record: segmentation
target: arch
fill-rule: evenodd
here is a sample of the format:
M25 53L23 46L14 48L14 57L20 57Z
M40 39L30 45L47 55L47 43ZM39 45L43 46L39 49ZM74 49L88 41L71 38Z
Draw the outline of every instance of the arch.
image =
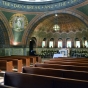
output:
M26 35L26 38L24 42L25 42L26 45L27 43L28 36L27 38L27 36L31 34L34 30L36 27L41 21L42 20L46 17L50 15L52 15L56 13L60 14L61 13L66 13L74 16L78 18L82 21L87 25L87 19L86 19L78 14L71 11L72 10L66 11L68 10L64 11L62 10L58 11L53 11L48 13L42 14L44 15L39 15L37 19L35 18L31 23L31 24L27 25L31 27L30 28L29 27L25 33L23 38L25 38ZM29 30L29 31L28 32L28 30Z
M58 41L58 48L62 48L63 46L63 42L62 38L59 38Z
M9 47L10 43L9 42L9 37L5 26L1 19L0 20L0 47Z
M80 48L80 42L79 38L75 38L75 46L76 48Z
M53 48L54 46L54 38L51 38L49 41L49 48Z
M43 38L42 43L42 48L45 47L46 47L46 38Z
M67 48L71 48L72 46L72 42L70 38L67 38L66 41Z
M46 38L43 38L43 41L46 41Z
M51 38L50 41L54 41L54 38Z
M82 41L83 39L83 46L84 48L88 47L88 41L86 37L83 37Z
M8 26L9 23L7 19L1 11L0 12L0 19L2 22L5 28L4 31L6 35L7 33L7 36L5 37L9 38L5 40L8 40L4 43L8 44L12 44L11 43L13 40L13 34L11 29L9 25Z

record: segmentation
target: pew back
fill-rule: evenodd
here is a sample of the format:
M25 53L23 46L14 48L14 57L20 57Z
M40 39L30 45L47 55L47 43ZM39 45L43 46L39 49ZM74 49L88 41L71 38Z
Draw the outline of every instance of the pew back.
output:
M82 71L69 70L61 69L56 69L48 68L34 67L23 67L23 73L37 74L42 75L52 76L57 77L69 78L76 79L84 80L88 80L88 72Z
M74 62L65 62L53 61L44 61L44 63L51 64L58 64L69 65L82 66L88 66L88 63L84 63Z
M4 76L4 84L9 86L13 86L19 88L88 88L88 81L78 80L65 78L57 77L47 76L37 75L31 74L17 73L13 72L15 73L11 72L6 72Z
M62 69L72 70L83 71L88 71L88 66L79 66L71 65L67 65L55 64L47 64L41 63L37 63L33 66L36 67L38 67L49 68Z

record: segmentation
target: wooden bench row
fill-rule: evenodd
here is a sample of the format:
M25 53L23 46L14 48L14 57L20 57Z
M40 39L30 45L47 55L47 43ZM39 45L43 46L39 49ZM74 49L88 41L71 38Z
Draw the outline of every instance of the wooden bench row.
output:
M51 64L60 64L65 65L69 65L82 66L88 66L88 63L86 62L82 62L84 63L80 62L70 62L72 61L68 62L66 62L60 61L62 62L56 61L44 61L44 63Z
M48 68L34 67L23 67L23 71L21 72L26 73L34 74L43 75L52 76L59 77L68 78L75 79L84 80L88 80L88 72L84 71L68 70L64 69L58 69Z
M19 88L88 88L88 81L80 80L73 79L60 77L47 76L41 75L32 74L22 73L10 72L6 72L4 76L4 85L11 86Z
M33 66L36 62L40 62L39 63L41 62L41 57L37 56L22 56L16 55L14 56L6 56L0 57L0 59L3 58L1 59L6 58L19 59L20 59L24 62L22 63L27 66L27 63L26 62L28 62L28 59L30 63L28 63L28 65L31 64L32 62ZM25 62L25 58L27 61Z
M12 57L18 57L22 58L20 57L25 58L25 57L31 60L29 61L34 64L36 63L34 62L38 62L41 63L41 57L37 56L29 56L17 55L12 55Z
M79 61L78 62L74 62L68 61L70 62L63 62L66 63L65 65L61 62L59 61L46 61L44 64L43 62L43 65L47 65L45 64L49 65L44 68L42 68L43 66L41 68L39 67L23 67L23 70L22 71L26 73L19 73L9 72L5 72L4 79L4 85L11 86L19 88L88 88L88 73L87 71L75 71L75 68L77 70L77 69L81 69L82 68L83 70L82 66L87 69L87 65L88 66L87 64L86 66L87 62L84 63ZM58 67L60 68L59 65L62 65L63 65L65 69L60 69L59 70ZM56 62L52 64L50 63L45 63L47 62L54 62ZM67 71L66 68L67 68L69 67L69 68ZM70 69L73 68L74 70L72 70ZM77 64L79 63L79 65L75 65ZM60 62L62 64L59 64ZM33 65L36 66L36 65L37 64ZM50 66L53 65L52 67ZM58 64L56 63L58 62ZM58 65L58 66L55 66L57 65ZM57 68L56 70L56 67L57 67ZM72 64L69 64L70 63ZM73 64L73 67L72 66ZM65 67L66 66L68 67Z
M85 57L81 58L77 57L76 58L70 57L60 57L56 58L52 58L48 60L74 60L72 61L77 60L88 60L88 58L83 58Z
M47 68L60 69L72 70L83 71L88 71L88 66L79 66L71 65L67 65L55 64L48 64L40 63L36 63L34 67L40 67Z
M18 72L22 72L22 66L30 66L30 60L32 59L33 60L32 64L33 62L33 66L37 61L37 59L34 55L34 59L32 56L32 58L28 58L25 56L20 56L22 57L18 56L7 56L3 57L0 57L0 61L1 65L0 66L0 70L13 71L11 70L15 68L18 69Z
M0 64L1 62L0 67L0 69L6 71L4 70L12 72L14 68L17 68L19 73L20 72L22 71L22 60L15 59L11 60L13 59L8 59L7 61L7 58L3 58L2 61L0 58Z
M68 58L66 57L65 59L65 56L63 60L63 58L55 58L51 59L53 58L49 59L49 61L62 61L65 62L63 61L69 62L67 61L78 62L76 61L83 62L88 62L88 58L70 58L72 57Z

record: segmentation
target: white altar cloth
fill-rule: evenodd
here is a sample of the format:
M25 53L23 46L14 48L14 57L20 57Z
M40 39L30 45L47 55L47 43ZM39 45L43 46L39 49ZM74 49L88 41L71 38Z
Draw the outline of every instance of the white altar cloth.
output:
M63 57L65 55L61 54L55 54L54 53L53 58Z

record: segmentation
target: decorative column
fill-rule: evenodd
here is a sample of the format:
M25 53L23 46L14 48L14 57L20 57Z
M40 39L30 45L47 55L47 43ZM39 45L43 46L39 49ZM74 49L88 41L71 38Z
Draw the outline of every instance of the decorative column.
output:
M84 40L83 42L80 38L80 48L83 48L83 44Z
M74 39L72 39L72 48L74 48L75 47L74 43Z
M38 38L37 43L37 47L40 48L42 47L42 39Z
M64 37L63 42L63 47L61 48L66 48L66 41Z
M54 43L54 47L57 48L58 48L58 39L55 39Z

